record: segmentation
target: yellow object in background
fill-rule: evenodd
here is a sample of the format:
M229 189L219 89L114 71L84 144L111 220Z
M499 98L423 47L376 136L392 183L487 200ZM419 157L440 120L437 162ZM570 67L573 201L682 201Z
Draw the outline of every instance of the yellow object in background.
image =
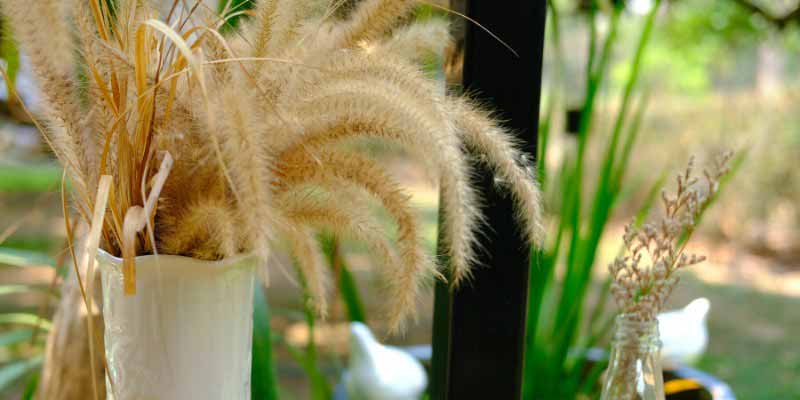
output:
M664 383L664 390L666 395L684 392L686 391L702 389L699 383L693 380L685 379L674 379L676 380L671 380Z

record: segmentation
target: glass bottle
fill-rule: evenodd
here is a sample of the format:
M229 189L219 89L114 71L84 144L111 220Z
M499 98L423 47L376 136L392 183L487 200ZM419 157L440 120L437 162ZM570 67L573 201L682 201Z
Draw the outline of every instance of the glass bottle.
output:
M612 345L612 349L604 382L601 400L665 400L660 353L661 347L659 336L657 320L649 321L639 321L630 315L624 314L617 317Z

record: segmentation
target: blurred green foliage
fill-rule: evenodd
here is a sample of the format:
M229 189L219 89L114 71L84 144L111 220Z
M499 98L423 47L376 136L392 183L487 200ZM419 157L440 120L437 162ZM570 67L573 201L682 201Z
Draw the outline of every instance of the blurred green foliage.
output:
M643 116L645 97L638 88L640 73L660 0L656 0L656 4L640 24L636 45L620 98L620 106L614 117L609 140L605 144L589 141L601 131L596 123L599 95L607 84L608 69L615 49L621 40L619 35L624 7L619 3L604 14L597 3L589 10L588 25L589 45L585 71L586 84L574 146L550 147L550 137L556 133L552 128L557 95L551 96L539 136L539 171L546 198L554 201L546 207L553 212L553 227L546 247L533 252L531 263L523 395L524 399L574 399L596 393L596 382L604 367L600 362L587 373L585 352L598 343L610 326L611 317L605 315L604 306L609 285L604 285L598 306L591 310L586 310L588 294L593 282L593 274L599 245L618 200ZM559 8L550 7L550 36L556 55L560 56ZM549 171L545 168L548 152L561 150L561 161L556 169ZM602 154L598 173L591 173L588 164L588 153ZM605 35L599 34L598 23L607 18L609 26Z
M626 204L629 212L638 209L634 223L641 224L657 200L667 175L648 168L645 186L628 178L639 168L632 161L633 152L650 153L637 145L651 88L645 78L659 75L661 71L648 64L655 46L650 40L661 27L659 0L645 15L632 18L621 2L605 9L599 2L591 2L585 17L588 51L585 61L585 82L578 122L567 139L556 137L554 119L563 104L559 104L565 84L558 79L575 80L564 70L553 72L554 79L539 134L539 174L548 204L551 228L547 245L533 254L531 262L523 399L568 399L591 398L597 395L597 381L604 368L603 362L587 367L585 354L591 348L599 345L611 326L612 313L605 311L610 281L596 285L594 270L602 267L598 254L601 243L624 194L632 192L647 192L641 202ZM550 46L555 57L562 57L559 7L550 7ZM603 103L617 91L619 96L609 114ZM745 157L742 152L732 162L737 170ZM631 47L630 54L623 57L615 54L627 46ZM565 65L560 59L552 63L557 70ZM556 165L547 168L548 158L558 159ZM611 71L614 62L625 70ZM597 292L592 307L589 292ZM558 157L549 157L554 151Z
M59 191L62 174L62 169L55 165L40 164L38 165L7 165L0 163L0 193L45 192Z
M252 9L255 5L255 0L219 0L218 9L220 13L224 13L223 16L226 20L226 21L221 30L224 32L227 31L232 30L239 26L240 20L245 16L245 11Z
M2 29L0 29L0 57L5 61L6 65L4 67L11 83L15 82L20 65L19 51L10 33L9 24L4 19L0 19L0 22ZM8 88L7 93L10 93L12 88Z
M644 61L644 68L657 78L650 82L654 90L672 92L696 96L710 93L716 85L725 88L733 88L752 85L756 71L758 47L768 42L789 53L800 51L797 27L793 24L779 30L761 15L743 7L735 0L693 0L689 1L671 1L666 4L659 28L655 33L648 56ZM621 59L612 69L612 79L615 84L620 84L629 71L630 64ZM625 26L623 35L629 36L636 34L632 27Z
M270 319L271 315L264 288L261 282L257 280L254 291L253 336L252 348L251 393L252 399L273 400L278 400L278 386L273 351L273 338Z
M51 322L47 319L21 309L12 307L0 314L0 396L10 392L19 382L29 379L22 398L30 398L33 394L38 377L36 373L43 363L46 332L51 329ZM5 247L0 247L0 269L15 268L23 268L33 266L54 265L53 261L47 255ZM42 288L33 285L9 283L5 282L0 285L0 298L4 296L11 296L33 292L41 292Z

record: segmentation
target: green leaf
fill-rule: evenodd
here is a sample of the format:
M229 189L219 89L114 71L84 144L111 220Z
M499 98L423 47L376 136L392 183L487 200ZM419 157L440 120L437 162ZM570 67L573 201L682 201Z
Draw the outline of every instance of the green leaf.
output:
M540 189L544 191L547 184L547 164L546 166L547 151L549 144L549 136L551 131L554 114L554 95L548 101L547 111L545 111L544 120L540 122L538 131L537 140L536 176L540 184Z
M356 282L345 261L341 255L337 238L329 235L326 235L320 238L321 245L329 264L334 271L338 270L338 288L347 311L349 321L366 322L366 314L360 296Z
M15 83L20 64L19 51L11 34L10 24L4 17L0 22L2 25L2 39L0 39L0 56L6 61L6 72L12 85ZM13 88L8 88L7 93L11 93Z
M62 246L63 242L55 238L34 234L23 234L17 233L7 238L2 242L0 242L0 249L4 248L8 249L25 250L33 252L38 252L42 254L49 254L49 250Z
M691 238L692 233L696 231L696 227L700 226L707 210L714 204L727 187L730 182L742 167L748 155L748 150L740 150L739 152L734 154L733 158L729 162L729 172L720 178L718 190L715 195L706 202L701 209L695 220L695 228L684 231L678 241L678 245L681 246Z
M434 18L444 18L448 17L448 13L438 7L427 4L421 3L414 11L414 21L423 21L428 20Z
M0 296L16 294L23 293L41 293L50 296L58 297L58 294L53 291L49 286L43 285L19 285L13 284L11 285L0 285Z
M42 366L44 355L37 355L37 356L27 359L16 361L6 365L0 368L0 391L8 389L11 385L31 371Z
M330 385L327 381L319 366L318 361L317 349L314 337L315 315L310 296L306 290L305 298L305 305L306 323L308 327L309 336L309 340L305 350L304 361L303 366L311 383L311 387L312 399L317 400L326 400L332 398L332 389Z
M660 197L659 196L668 176L669 176L668 169L665 168L662 172L657 180L653 184L648 192L642 205L636 215L634 222L634 226L639 227L644 223L653 206Z
M340 266L339 279L339 286L347 311L349 320L354 321L365 322L366 318L365 313L355 280L348 267L343 262Z
M39 373L34 373L31 377L21 398L21 400L33 400L35 396L38 385L39 379Z
M62 174L61 168L53 165L23 165L25 166L0 164L0 192L13 193L46 192L50 192L57 191L61 182Z
M603 372L606 370L608 363L607 361L598 361L592 365L592 366L583 382L582 386L578 390L579 393L591 394L593 392L599 387L598 384L600 378Z
M253 329L252 356L251 385L251 394L253 399L266 400L273 400L278 399L278 388L276 374L275 374L270 321L270 312L268 303L261 284L257 284L255 289L254 302Z
M33 333L33 329L27 328L23 328L25 329L20 329L4 332L0 336L0 348L17 344L25 341L31 338Z
M26 285L0 285L0 296L12 294L31 292L35 289L31 287Z
M604 281L598 296L597 303L589 315L588 329L590 337L586 345L587 348L595 344L592 339L596 332L603 330L597 328L599 322L605 314L605 308L608 302L611 288L612 280L608 275Z
M255 0L220 0L219 2L218 11L221 13L225 11L227 20L220 30L223 32L229 32L235 29L240 24L240 20L246 16L241 12L252 9L255 5Z
M18 267L43 266L55 266L55 261L47 255L37 252L5 247L0 247L0 264L3 264Z
M38 315L26 313L8 313L6 314L0 314L0 324L9 324L26 325L35 327L39 327L44 330L51 330L52 324L49 320L39 317Z
M303 309L308 330L308 342L303 355L301 365L305 371L311 383L311 391L312 399L317 400L326 400L332 398L332 388L321 371L318 364L317 349L315 341L315 327L316 315L310 293L308 289L307 280L299 268L297 269L303 291Z
M641 130L641 125L649 100L649 92L645 92L641 97L637 108L634 114L633 119L630 123L625 141L622 148L621 157L615 169L612 180L612 184L616 185L618 191L622 185L622 181L629 166L632 150L635 144Z

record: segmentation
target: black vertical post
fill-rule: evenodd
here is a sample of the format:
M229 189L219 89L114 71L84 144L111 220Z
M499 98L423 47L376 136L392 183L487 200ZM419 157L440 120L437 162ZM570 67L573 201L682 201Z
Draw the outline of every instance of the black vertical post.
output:
M432 400L459 399L520 399L521 393L530 250L515 219L512 201L506 194L496 192L492 174L483 167L476 166L479 177L477 182L485 204L482 210L489 224L483 228L479 261L472 282L453 291L445 284L437 284L434 309L433 374L431 388ZM515 50L516 55L495 38L475 24L467 24L464 41L463 84L464 90L494 108L507 127L515 133L523 144L523 150L533 159L536 155L546 8L546 0L466 0L466 14Z

